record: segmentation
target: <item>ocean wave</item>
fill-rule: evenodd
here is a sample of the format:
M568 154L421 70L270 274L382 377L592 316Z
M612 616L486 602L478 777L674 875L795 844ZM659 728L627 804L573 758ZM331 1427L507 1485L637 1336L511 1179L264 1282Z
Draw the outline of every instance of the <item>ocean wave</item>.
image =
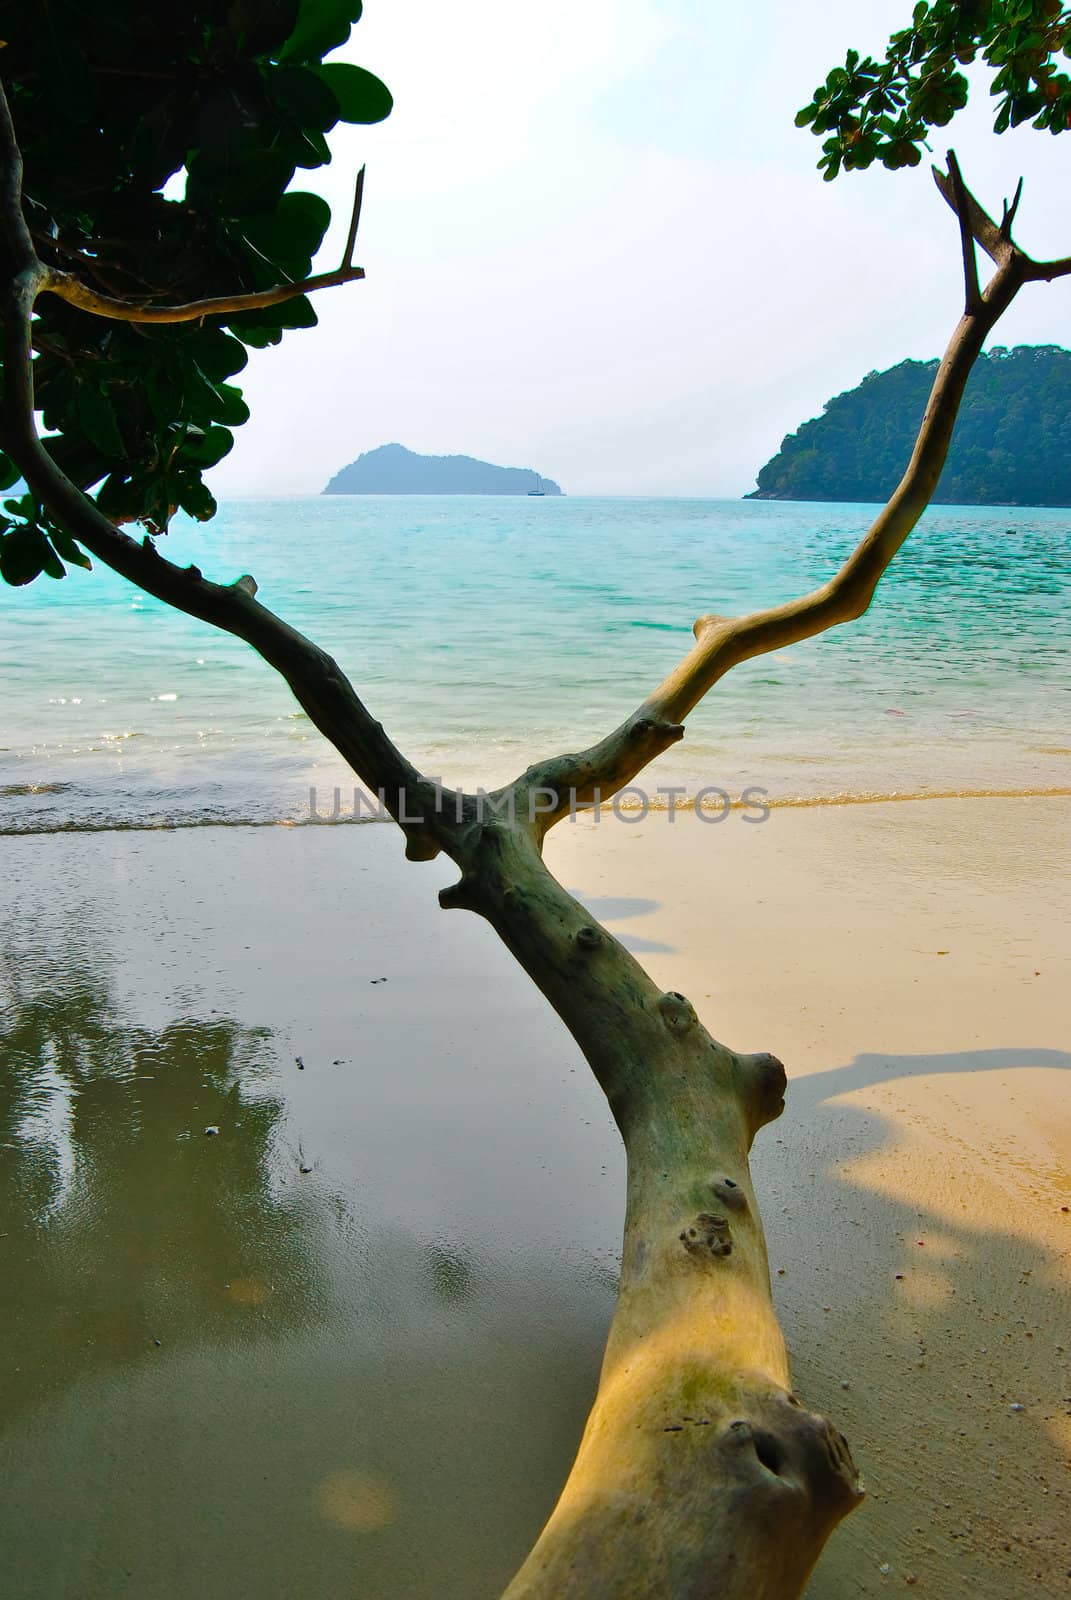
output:
M358 814L341 813L337 816L229 815L211 812L166 818L29 818L0 824L0 837L26 837L55 834L84 834L179 831L210 828L309 828L346 827L391 824L391 817L363 810ZM1047 786L1006 788L980 787L901 791L854 791L828 795L774 796L748 800L729 798L729 812L799 810L867 805L978 800L1071 798L1071 787ZM641 803L624 800L615 807L611 796L600 804L600 821L621 813L630 817L648 814L667 814L671 808L678 814L697 810L697 793L671 799L657 794ZM726 811L725 801L700 802L698 808L711 818ZM579 804L576 811L579 818L594 817L594 807Z

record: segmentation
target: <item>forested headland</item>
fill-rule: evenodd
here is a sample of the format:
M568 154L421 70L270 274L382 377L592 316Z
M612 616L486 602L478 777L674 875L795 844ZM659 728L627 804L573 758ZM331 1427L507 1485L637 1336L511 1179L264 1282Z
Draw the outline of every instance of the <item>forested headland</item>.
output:
M945 468L933 498L936 503L1042 506L1071 506L1071 455L1067 447L1068 420L1071 416L1071 352L1055 345L998 347L980 356L970 377ZM938 363L907 360L883 372L871 371L857 387L826 402L822 416L808 421L783 440L780 450L757 474L758 488L748 498L813 501L880 502L888 498L906 467Z

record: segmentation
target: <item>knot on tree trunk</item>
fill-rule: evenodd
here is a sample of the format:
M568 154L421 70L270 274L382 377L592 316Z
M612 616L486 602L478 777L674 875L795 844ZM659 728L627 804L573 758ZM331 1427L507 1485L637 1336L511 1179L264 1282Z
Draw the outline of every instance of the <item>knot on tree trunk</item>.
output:
M479 886L476 878L463 874L456 882L443 888L438 895L439 904L444 909L459 909L478 910L480 906Z
M411 861L429 861L435 859L441 852L441 847L423 826L409 827L402 825L405 836L405 858Z
M581 950L589 952L600 947L603 942L603 934L596 926L586 925L579 928L575 935L575 942Z
M746 1193L735 1180L726 1176L712 1180L710 1187L717 1198L730 1210L743 1212L747 1210L748 1203Z
M651 1600L690 1595L729 1600L796 1600L832 1528L863 1496L847 1443L823 1418L808 1412L780 1387L752 1387L743 1373L735 1396L727 1395L723 1374L712 1373L709 1388L698 1382L692 1362L675 1376L665 1369L664 1404L651 1392L601 1392L569 1486L534 1550L504 1600Z
M787 1084L787 1076L783 1063L775 1056L767 1052L737 1056L736 1061L743 1103L748 1116L752 1137L763 1126L779 1117L784 1109L784 1096Z
M675 991L670 991L663 994L658 1001L658 1008L667 1029L675 1035L683 1035L696 1026L698 1018L694 1008L685 996Z
M783 1510L790 1515L793 1501L801 1519L831 1528L863 1498L864 1491L846 1439L825 1418L802 1407L794 1395L776 1393L755 1403L748 1418L734 1421L727 1431L730 1447L740 1452L741 1468L751 1474L755 1465L786 1492Z
M636 719L631 725L630 736L637 741L656 736L668 743L676 743L685 737L685 725L652 716L646 716Z
M702 1260L729 1256L732 1251L729 1222L725 1217L707 1213L700 1213L691 1225L680 1233L679 1238L690 1255Z

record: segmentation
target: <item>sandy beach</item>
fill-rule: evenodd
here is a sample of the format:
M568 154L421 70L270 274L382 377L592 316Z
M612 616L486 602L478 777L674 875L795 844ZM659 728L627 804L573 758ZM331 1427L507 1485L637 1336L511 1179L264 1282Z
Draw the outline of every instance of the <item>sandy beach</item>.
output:
M9 1351L0 1397L1 1538L10 1600L327 1595L364 1600L492 1600L526 1552L563 1481L591 1397L610 1311L623 1206L623 1160L608 1113L571 1039L484 925L434 902L450 865L407 865L394 829L372 825L71 834L0 839L0 895L5 925L0 1263ZM1045 1600L1064 1591L1071 1564L1071 1196L1069 798L928 801L776 811L764 825L667 817L559 826L547 854L565 883L731 1046L778 1053L791 1076L785 1116L759 1134L752 1160L798 1392L846 1432L869 1488L866 1503L835 1535L807 1592L812 1600L912 1591L980 1600Z

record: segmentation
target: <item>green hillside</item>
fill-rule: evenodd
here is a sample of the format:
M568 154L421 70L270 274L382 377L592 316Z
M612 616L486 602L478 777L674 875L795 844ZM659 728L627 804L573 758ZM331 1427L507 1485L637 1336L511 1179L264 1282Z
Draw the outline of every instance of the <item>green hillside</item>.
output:
M1071 507L1071 352L1053 345L995 348L980 357L970 377L948 459L933 501L940 503ZM938 362L905 361L884 372L870 372L858 387L828 401L821 417L809 421L783 440L779 453L758 472L758 488L748 498L818 501L884 502L905 469Z

